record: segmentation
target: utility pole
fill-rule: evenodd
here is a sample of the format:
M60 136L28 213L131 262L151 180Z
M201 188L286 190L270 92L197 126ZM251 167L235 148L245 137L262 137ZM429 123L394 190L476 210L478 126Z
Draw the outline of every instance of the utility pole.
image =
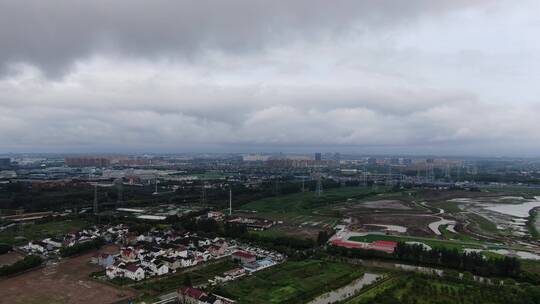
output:
M229 187L229 216L233 215L232 214L232 187Z
M203 207L206 207L206 182L204 182L202 186L202 199L201 199Z
M367 168L364 164L363 175L363 183L364 187L367 187Z
M322 192L323 192L322 185L321 175L319 172L317 175L317 179L316 192L317 196L321 196Z
M155 193L154 191L153 195L157 195L159 194L158 189L158 182L159 182L156 176L155 183Z
M95 215L98 215L98 186L96 183L94 186L94 195L93 210Z

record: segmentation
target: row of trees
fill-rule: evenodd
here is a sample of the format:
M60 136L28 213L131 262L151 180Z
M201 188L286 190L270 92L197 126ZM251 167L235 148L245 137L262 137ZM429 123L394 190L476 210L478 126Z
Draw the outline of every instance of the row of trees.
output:
M518 259L509 257L499 258L492 258L486 259L481 253L475 252L460 252L456 249L436 248L429 250L419 244L412 244L398 243L394 255L397 259L418 264L424 264L464 270L480 275L487 276L496 276L517 277L521 271L521 265Z
M67 257L79 254L85 253L92 250L97 249L104 245L104 240L100 238L97 238L97 239L87 242L75 244L74 246L68 247L62 247L60 250L60 255L63 257Z
M420 265L436 266L440 267L456 269L466 271L483 276L492 276L519 277L522 275L520 261L516 258L507 257L501 258L493 258L485 259L480 253L472 252L468 253L460 252L456 249L436 248L429 250L418 244L411 244L399 243L393 254L378 251L353 248L354 249L334 246L330 246L326 249L329 254L346 256L352 258L373 258L394 259Z
M22 260L16 262L10 265L5 265L7 266L0 267L0 276L5 276L15 274L38 266L42 263L42 259L38 256L32 255L28 255L30 256L27 256Z
M390 287L383 290L372 298L368 299L369 303L378 304L391 304L395 303L412 304L428 303L443 304L463 303L472 304L478 303L509 304L513 303L520 304L526 303L535 304L540 303L540 287L526 284L518 285L487 285L468 280L460 280L456 281L417 274L412 274L398 279Z

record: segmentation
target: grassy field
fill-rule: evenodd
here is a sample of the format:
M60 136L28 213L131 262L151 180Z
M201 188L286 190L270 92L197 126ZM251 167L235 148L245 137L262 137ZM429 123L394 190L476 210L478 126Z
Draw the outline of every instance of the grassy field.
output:
M449 213L450 214L462 212L463 211L459 208L457 203L456 202L446 201L439 201L437 202L430 202L428 203L430 206L442 209L444 209L445 213Z
M402 303L406 304L413 303L418 304L445 303L461 303L465 304L488 303L496 304L501 303L507 304L520 303L537 303L540 296L540 288L536 286L532 287L480 285L476 283L464 281L451 281L433 277L428 277L417 275L406 275L389 280L345 302L344 304L373 304Z
M177 288L182 287L185 281L186 277L189 277L193 285L196 285L208 283L208 279L212 279L217 275L221 275L227 271L238 267L238 265L229 259L227 259L201 267L192 268L176 273L176 274L159 279L154 279L150 281L138 283L133 285L134 288L148 293L161 293L177 289Z
M326 262L318 260L307 260L303 261L289 261L285 263L257 273L250 277L232 282L220 287L215 291L219 294L235 299L240 303L305 303L319 295L347 284L362 275L362 269L348 264L335 262Z
M503 193L509 195L514 195L518 196L531 197L540 195L540 188L533 188L525 186L513 185L507 185L505 186L483 186L479 188L483 191L494 193Z
M479 215L472 213L468 213L467 215L473 222L477 224L478 227L483 231L491 233L495 233L495 234L499 232L496 225L492 222L485 218Z
M461 233L454 233L448 230L448 225L440 225L439 230L445 238L455 240L467 242L475 242L475 239L468 235Z
M6 243L16 245L22 244L29 240L41 239L65 234L69 232L80 230L87 225L86 221L79 219L67 219L59 221L54 221L45 223L30 225L26 225L21 229L13 228L0 232L0 243Z
M446 240L442 240L425 238L415 237L402 236L382 235L371 234L364 236L354 236L349 239L353 241L364 242L371 242L379 240L387 241L404 242L420 242L425 244L433 248L437 247L442 248L454 249L462 250L466 248L481 248L481 244L477 242L469 242Z

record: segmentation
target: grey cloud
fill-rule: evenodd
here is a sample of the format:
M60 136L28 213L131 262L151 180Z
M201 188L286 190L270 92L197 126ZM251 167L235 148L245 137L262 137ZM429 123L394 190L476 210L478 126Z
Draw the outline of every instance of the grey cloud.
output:
M6 67L15 62L25 62L38 66L49 74L64 74L74 61L97 53L112 52L128 56L169 56L187 59L195 59L209 50L214 49L231 53L240 54L263 50L267 47L301 39L316 40L337 37L339 33L350 32L360 33L367 30L389 28L405 24L425 15L431 16L489 1L468 1L464 0L442 1L421 0L407 1L380 0L376 1L352 0L327 1L323 0L272 1L256 0L240 0L220 1L198 0L171 1L167 0L146 1L142 0L90 1L53 0L49 1L33 0L22 1L14 0L0 0L0 66Z

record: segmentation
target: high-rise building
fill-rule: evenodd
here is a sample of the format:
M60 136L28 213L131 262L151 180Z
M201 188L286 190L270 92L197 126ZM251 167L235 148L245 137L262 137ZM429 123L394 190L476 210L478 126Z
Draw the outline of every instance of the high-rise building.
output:
M315 160L317 161L321 161L322 159L322 154L318 152L319 153L315 153Z

